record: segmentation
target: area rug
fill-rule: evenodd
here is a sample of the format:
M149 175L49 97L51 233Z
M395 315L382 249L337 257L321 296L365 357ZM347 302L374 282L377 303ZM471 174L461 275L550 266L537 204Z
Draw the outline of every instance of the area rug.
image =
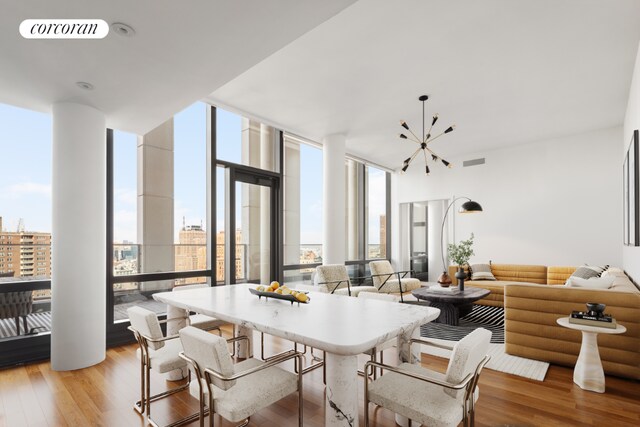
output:
M472 312L468 315L461 318L459 326L452 326L433 322L421 326L421 335L436 343L453 345L458 341L478 327L483 327L493 332L489 351L491 358L486 368L540 381L544 380L549 366L548 362L543 362L510 355L505 353L504 338L504 311L502 307L494 307L474 305ZM450 358L451 351L435 347L423 345L421 352L439 357Z
M461 318L458 326L453 326L445 324L432 322L421 326L421 336L430 338L447 340L452 341L458 341L463 338L474 330L480 327L490 330L492 333L491 343L498 344L504 344L504 309L501 307L497 307L478 305L474 305L471 313Z

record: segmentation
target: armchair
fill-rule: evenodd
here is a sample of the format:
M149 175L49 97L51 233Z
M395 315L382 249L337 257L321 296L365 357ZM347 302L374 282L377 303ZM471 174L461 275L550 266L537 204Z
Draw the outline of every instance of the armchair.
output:
M292 351L264 362L251 358L234 365L224 339L193 327L186 327L179 332L184 349L179 356L191 365L198 380L198 396L200 403L200 426L204 427L204 416L209 412L209 426L213 427L215 413L232 422L246 421L241 426L247 425L250 417L258 411L297 391L298 397L299 427L303 427L302 360L302 354ZM297 374L286 371L274 365L296 358Z
M320 291L322 292L340 295L357 296L363 292L379 292L374 286L353 286L345 265L336 264L334 265L328 265L318 266L316 269L316 283Z
M369 427L368 402L377 404L417 422L430 426L456 426L462 421L465 426L474 424L474 406L479 394L477 385L480 373L490 358L487 354L492 333L486 329L478 328L457 343L452 349L452 355L445 375L410 363L405 363L395 367L372 361L365 363L365 371L374 366L389 371L369 384L369 378L365 376L365 391L364 395L365 411L365 427ZM412 343L433 344L427 341L413 338Z
M411 291L420 288L420 282L417 278L407 277L408 273L414 273L411 271L404 271L394 272L390 262L386 260L381 260L379 261L371 261L369 264L374 287L381 293L399 293L401 301L404 302L402 293Z

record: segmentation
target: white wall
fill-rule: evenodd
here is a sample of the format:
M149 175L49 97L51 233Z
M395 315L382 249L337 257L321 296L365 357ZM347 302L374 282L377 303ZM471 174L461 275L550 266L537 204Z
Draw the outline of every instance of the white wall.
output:
M484 262L553 265L578 265L584 263L622 265L622 260L621 151L622 128L616 127L492 151L467 155L461 158L451 158L454 168L448 169L441 165L433 165L431 176L424 176L421 157L412 164L405 175L394 174L393 218L398 219L398 204L402 202L451 198L455 196L467 196L483 205L484 213L461 216L452 210L448 216L455 217L455 241L466 239L472 231L475 235L475 256L471 261ZM486 157L485 165L462 167L462 160ZM400 225L394 220L394 231ZM464 200L456 203L457 208Z
M640 48L639 48L635 64L624 124L624 132L621 139L623 148L620 155L619 163L622 164L627 149L632 136L632 132L636 129L640 129ZM636 283L640 283L640 247L623 246L623 267L627 273ZM640 186L640 183L635 184Z

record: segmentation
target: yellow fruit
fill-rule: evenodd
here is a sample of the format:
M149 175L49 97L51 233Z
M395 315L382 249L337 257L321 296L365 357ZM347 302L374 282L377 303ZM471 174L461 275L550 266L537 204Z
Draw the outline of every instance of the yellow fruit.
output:
M276 288L275 293L279 294L283 294L283 292L281 288L278 289L277 290Z
M272 292L275 290L270 286L266 288L265 291L266 292Z
M273 281L270 283L270 287L272 287L274 289L278 289L280 286L279 282L275 281Z
M292 291L290 289L283 286L277 290L280 290L283 295L287 295L292 294Z
M307 294L301 292L295 295L295 296L298 301L302 302L306 302L308 299L308 298Z
M265 291L265 286L261 285L256 288L256 289L261 292Z

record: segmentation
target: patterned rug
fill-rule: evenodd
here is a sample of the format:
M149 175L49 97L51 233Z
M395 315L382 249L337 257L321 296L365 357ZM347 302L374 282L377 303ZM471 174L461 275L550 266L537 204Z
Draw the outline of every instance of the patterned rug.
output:
M490 360L486 367L490 369L540 381L544 381L549 365L548 363L505 354L504 343L504 309L500 307L474 305L471 313L461 318L458 326L454 326L432 322L421 326L421 335L430 339L437 343L452 345L454 342L458 341L477 328L482 327L492 332L491 344L489 350ZM450 351L430 346L423 345L421 352L439 357L450 358Z
M458 341L463 338L474 330L481 327L490 330L492 333L491 343L498 344L504 344L504 309L501 307L497 307L478 305L473 305L472 312L461 318L458 326L453 326L445 324L432 322L421 326L421 336L434 339L440 339L450 341Z

